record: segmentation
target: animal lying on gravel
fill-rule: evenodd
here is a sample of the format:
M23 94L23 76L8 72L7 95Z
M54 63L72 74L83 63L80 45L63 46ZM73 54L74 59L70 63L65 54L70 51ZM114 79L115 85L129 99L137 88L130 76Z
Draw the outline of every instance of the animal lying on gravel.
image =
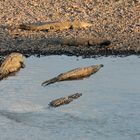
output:
M53 83L62 81L71 80L76 80L85 78L90 76L95 73L102 67L103 67L103 64L99 64L101 65L93 65L88 67L78 68L77 68L73 70L71 70L67 72L61 74L53 78L42 83L42 86L46 86Z
M71 95L67 97L60 98L52 101L49 103L49 107L59 107L59 106L68 104L74 100L75 99L80 98L78 97L82 96L82 93L78 93Z
M24 62L24 58L22 54L18 53L11 53L10 55L6 56L2 63L1 62L0 71L0 80L2 80L2 79L11 75L20 70L20 68L24 68L25 66L23 62Z
M93 46L97 45L101 47L104 46L108 46L112 43L111 42L110 40L103 39L96 37L88 37L90 38L86 37L80 37L76 36L78 37L64 38L60 38L59 41L61 44L62 45L77 46L81 45L84 46Z
M80 21L76 20L77 21L69 22L71 21L57 22L50 22L40 25L29 25L23 24L19 25L19 27L17 28L26 30L39 31L60 31L58 30L62 31L61 30L69 29L73 28L71 29L82 28L86 28L91 26L93 24L89 23L88 23L84 21Z

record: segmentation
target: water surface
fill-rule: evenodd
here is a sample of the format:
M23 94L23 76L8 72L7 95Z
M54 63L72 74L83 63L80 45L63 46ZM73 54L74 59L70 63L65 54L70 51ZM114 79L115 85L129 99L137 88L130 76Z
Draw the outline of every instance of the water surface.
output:
M64 139L73 140L75 139L80 140L138 140L140 139L140 91L140 59L136 56L131 56L123 58L113 58L109 57L84 59L80 57L53 56L39 58L31 57L25 60L26 68L22 70L14 76L0 82L0 140L40 140L60 140ZM40 86L42 82L59 74L78 67L94 65L95 64L104 64L104 67L100 69L100 71L88 78L83 80L59 82L45 87ZM54 99L76 93L77 92L82 92L83 96L69 104L58 108L52 109L47 108L49 102Z

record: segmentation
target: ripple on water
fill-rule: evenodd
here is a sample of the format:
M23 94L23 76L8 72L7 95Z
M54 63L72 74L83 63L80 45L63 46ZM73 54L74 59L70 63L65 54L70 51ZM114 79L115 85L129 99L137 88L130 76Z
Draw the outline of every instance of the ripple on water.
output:
M0 82L0 127L0 139L19 139L19 138L28 140L35 139L35 140L39 139L43 140L47 138L50 139L82 139L113 140L125 140L140 139L140 118L139 120L140 112L140 92L139 94L140 89L139 85L140 81L139 74L140 76L140 63L139 58L135 56L131 56L123 58L118 57L114 58L109 57L94 59L95 58L85 59L73 57L59 56L50 56L48 57L43 57L39 58L33 57L26 59L26 68L21 70L15 77L10 77L7 79ZM51 78L63 72L79 67L92 65L94 64L104 64L104 67L99 72L84 80L60 82L44 87L40 86L43 81ZM50 101L58 98L67 96L77 92L83 93L83 96L69 104L58 108L52 109L47 108Z

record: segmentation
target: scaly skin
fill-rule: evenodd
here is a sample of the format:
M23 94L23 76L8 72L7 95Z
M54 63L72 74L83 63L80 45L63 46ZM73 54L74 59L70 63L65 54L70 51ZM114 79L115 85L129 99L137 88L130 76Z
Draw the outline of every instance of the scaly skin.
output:
M95 65L87 67L81 68L77 68L61 74L53 78L42 83L42 86L44 86L57 82L71 80L76 80L85 78L90 76L95 73L102 67L104 66L101 64L99 65Z
M85 46L92 46L96 45L103 46L107 46L111 44L111 41L96 37L80 37L76 36L78 37L64 38L60 38L60 41L62 45L78 46L80 45Z
M67 97L63 97L52 101L49 103L49 107L57 107L63 105L69 104L71 102L75 99L80 98L78 97L82 96L82 93L77 93L73 94Z
M19 69L24 67L25 66L23 62L24 61L23 56L22 54L18 53L11 53L10 55L6 56L6 57L3 61L0 67L0 80L1 80L6 77L12 74L13 73L17 72Z
M91 26L92 26L92 24L85 21L82 21L76 20L72 22L72 27L73 29L80 28L87 28Z
M88 77L97 72L102 66L101 65L98 65L94 66L87 67L81 68L79 68L69 71L58 76L59 81L71 80L82 79L86 77Z
M79 28L86 28L91 26L92 24L82 21L76 21L72 22L68 21L63 21L65 22L50 22L40 25L29 25L23 24L19 25L19 26L18 28L26 30L41 31L45 30L46 31L56 31L61 30L59 31L72 28L74 29Z

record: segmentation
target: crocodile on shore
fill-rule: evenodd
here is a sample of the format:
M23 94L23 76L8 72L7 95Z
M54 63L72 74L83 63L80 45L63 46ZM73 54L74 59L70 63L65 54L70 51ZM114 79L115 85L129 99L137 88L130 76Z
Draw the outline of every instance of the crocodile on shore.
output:
M31 24L30 25L26 24L22 24L17 27L20 29L28 30L37 31L59 31L69 29L85 28L92 26L92 24L85 21L82 21L76 20L72 22L68 21L60 22L50 22L39 25L35 25Z
M85 46L95 46L96 45L101 47L105 46L109 46L111 43L111 41L106 39L104 39L97 37L93 36L89 37L82 37L76 36L78 37L63 38L59 38L58 43L62 44L60 45L76 46L80 46L78 45Z
M10 55L6 56L2 62L1 61L0 72L0 80L2 80L2 79L11 75L12 75L16 74L14 73L20 70L20 68L24 68L25 66L23 62L24 61L23 56L23 55L19 53L11 53Z

